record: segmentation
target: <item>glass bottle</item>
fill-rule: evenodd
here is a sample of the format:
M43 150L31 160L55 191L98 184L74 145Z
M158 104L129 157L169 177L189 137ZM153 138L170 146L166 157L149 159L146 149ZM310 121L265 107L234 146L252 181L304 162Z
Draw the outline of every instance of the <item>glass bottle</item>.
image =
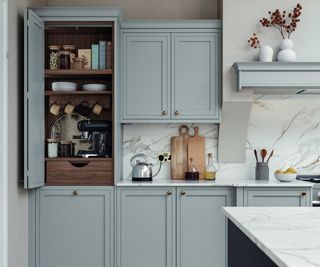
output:
M188 180L199 180L199 172L195 166L193 162L193 160L194 159L190 158L189 167L188 165L188 170L185 175L185 179Z
M213 162L212 154L210 152L208 155L208 164L207 164L205 173L204 178L206 180L215 180L216 176L217 169L218 169L216 165Z

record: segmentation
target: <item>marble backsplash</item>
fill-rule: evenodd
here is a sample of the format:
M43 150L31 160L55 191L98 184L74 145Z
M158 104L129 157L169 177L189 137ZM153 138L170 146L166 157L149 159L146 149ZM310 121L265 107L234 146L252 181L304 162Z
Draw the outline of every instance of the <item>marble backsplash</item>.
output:
M273 157L270 161L270 177L275 169L284 168L291 166L298 168L300 173L320 173L320 96L278 96L256 96L252 109L250 120L248 127L247 150L247 159L245 163L237 164L220 164L220 168L217 176L218 179L234 179L253 178L254 174L255 160L253 154L253 149L267 148L270 152L273 148L275 152ZM170 140L171 136L178 135L179 124L127 124L123 126L123 173L125 178L131 177L131 173L130 158L137 153L146 153L150 162L154 163L154 174L158 169L159 165L156 159L159 152L170 152ZM217 149L218 125L212 124L188 124L191 129L191 134L193 134L193 127L200 126L199 134L206 136L206 149L207 153L213 153L216 161ZM161 171L155 179L162 179L170 177L170 164L163 164Z

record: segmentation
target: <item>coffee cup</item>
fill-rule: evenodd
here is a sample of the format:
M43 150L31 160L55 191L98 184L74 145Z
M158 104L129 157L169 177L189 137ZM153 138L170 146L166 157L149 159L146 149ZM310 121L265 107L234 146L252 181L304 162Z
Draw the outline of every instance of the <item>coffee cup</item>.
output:
M87 101L83 101L83 102L75 107L74 111L79 114L83 116L87 116L89 115L91 110L89 106L89 103Z
M61 108L59 104L55 102L50 106L50 113L56 116L59 115L60 111L60 107Z
M72 102L68 102L65 106L64 108L64 112L67 114L70 114L74 111L75 107L73 103Z
M95 115L99 116L101 113L103 109L103 107L100 103L96 102L98 103L94 103L96 104L94 105L92 110Z

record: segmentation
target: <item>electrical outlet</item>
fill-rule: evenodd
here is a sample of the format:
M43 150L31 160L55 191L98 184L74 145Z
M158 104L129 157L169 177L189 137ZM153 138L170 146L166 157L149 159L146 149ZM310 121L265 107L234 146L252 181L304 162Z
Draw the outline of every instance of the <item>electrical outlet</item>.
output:
M171 153L169 152L162 152L164 153L160 153L158 156L158 160L163 163L171 162Z

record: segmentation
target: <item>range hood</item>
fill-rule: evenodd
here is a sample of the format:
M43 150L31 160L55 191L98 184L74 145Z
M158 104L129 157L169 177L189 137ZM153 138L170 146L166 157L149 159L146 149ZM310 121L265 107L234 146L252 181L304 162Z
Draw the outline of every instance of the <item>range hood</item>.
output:
M257 94L320 94L320 62L272 62L268 63L262 62L237 62L232 65L237 75L237 90L240 91L243 89L252 89Z

